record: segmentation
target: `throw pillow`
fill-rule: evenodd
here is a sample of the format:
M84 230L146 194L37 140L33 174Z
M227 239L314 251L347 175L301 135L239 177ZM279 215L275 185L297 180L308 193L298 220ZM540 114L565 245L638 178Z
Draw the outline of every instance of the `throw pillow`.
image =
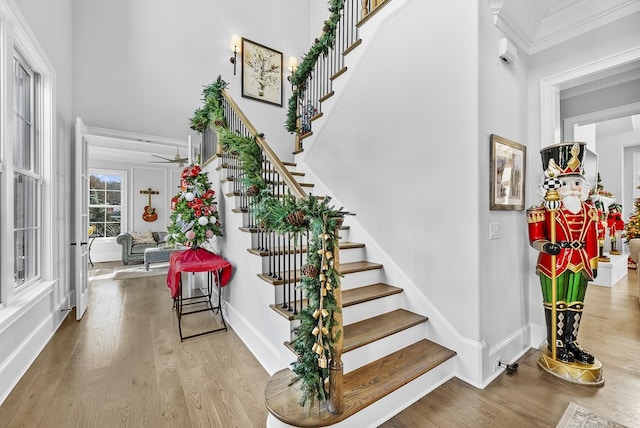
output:
M148 232L143 232L139 233L135 232L131 232L131 234L133 238L133 245L140 244L156 244L156 242L151 231L146 231Z

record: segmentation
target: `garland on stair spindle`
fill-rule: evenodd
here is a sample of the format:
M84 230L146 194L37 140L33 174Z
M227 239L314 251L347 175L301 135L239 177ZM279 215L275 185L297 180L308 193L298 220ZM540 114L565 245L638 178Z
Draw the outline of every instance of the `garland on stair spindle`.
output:
M330 197L321 198L311 195L306 199L299 199L289 194L281 198L274 197L262 176L262 152L255 136L247 137L229 129L222 105L222 91L228 84L219 78L203 90L204 105L196 111L191 121L193 130L204 132L209 126L217 131L219 142L226 151L237 153L243 169L247 195L253 198L252 208L261 227L282 234L293 234L297 243L301 234L309 230L306 265L302 268L301 289L309 304L296 315L301 324L293 330L296 338L291 342L298 358L291 365L296 376L290 385L300 384L300 405L304 407L308 403L312 406L315 400L323 401L327 399L328 366L335 341L339 339L341 332L333 333L334 314L340 310L336 305L335 292L340 292L340 275L334 264L334 256L338 243L337 228L348 213L341 208L337 209L330 205Z
M287 118L285 124L285 129L290 133L294 133L299 131L297 121L299 117L297 109L299 100L305 90L304 85L308 78L311 74L321 54L325 55L335 46L336 30L341 17L341 12L344 7L344 0L329 0L329 6L330 16L324 23L321 36L315 39L307 54L303 55L301 63L296 70L291 76L291 82L294 87L293 93L288 102L288 107Z

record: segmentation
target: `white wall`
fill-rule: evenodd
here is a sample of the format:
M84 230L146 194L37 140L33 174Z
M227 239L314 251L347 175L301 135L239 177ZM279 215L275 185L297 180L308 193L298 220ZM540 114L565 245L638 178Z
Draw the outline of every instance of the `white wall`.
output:
M478 272L478 209L480 197L478 193L479 153L484 150L478 143L478 56L477 52L478 6L473 2L459 0L437 4L413 1L382 25L357 69L349 69L349 84L306 157L306 163L349 212L355 212L358 220L377 243L424 292L466 338L479 339ZM407 28L413 29L406 43L398 43L398 34L404 34ZM448 35L444 44L440 34ZM454 22L456 31L450 31Z
M499 359L508 363L529 348L528 312L526 303L529 297L529 286L523 273L528 270L528 256L533 252L528 243L527 223L524 211L510 211L490 210L490 134L496 134L525 146L527 158L536 160L538 155L535 145L533 151L527 136L528 110L527 101L528 57L520 50L516 64L506 64L498 56L498 47L500 39L506 36L493 24L493 17L488 7L482 7L480 17L479 57L480 71L479 121L480 125L477 143L479 147L478 162L479 174L476 188L479 195L478 210L479 258L478 287L480 312L479 316L480 338L486 345L483 351L482 378L486 380L497 373L494 362ZM500 230L500 239L489 240L489 223L497 223ZM527 182L533 177L530 171L525 170L523 176Z
M193 0L186 4L172 0L109 0L82 0L74 3L73 18L74 63L73 68L74 87L73 110L88 125L182 139L190 132L188 120L202 104L201 90L220 75L229 83L229 90L259 131L265 133L268 141L282 158L291 158L294 138L284 130L285 109L291 90L286 78L287 57L305 53L310 45L308 38L299 36L308 34L309 2L296 0L246 1L225 0L221 1ZM283 53L285 74L283 108L241 97L241 71L240 64L234 77L229 40L234 33Z

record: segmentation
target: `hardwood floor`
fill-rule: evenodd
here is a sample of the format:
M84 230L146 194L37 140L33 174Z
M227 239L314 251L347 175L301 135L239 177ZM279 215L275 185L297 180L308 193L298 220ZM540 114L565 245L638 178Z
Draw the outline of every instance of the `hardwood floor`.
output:
M112 281L110 265L105 268L96 263L97 270L92 270L91 299L89 308L80 322L75 321L75 314L71 314L0 408L0 427L55 427L59 428L118 427L262 427L266 425L267 411L264 401L264 388L269 376L232 330L210 334L180 342L176 319L165 276L156 276ZM183 322L203 316L195 323L204 325L212 316L207 312L183 318Z
M72 313L0 408L0 427L109 427L265 427L267 415L263 394L268 375L232 330L186 340L180 344L176 321L164 276L112 281L110 264L97 264L93 274L90 308L79 323ZM570 400L630 427L640 427L640 364L636 358L640 353L640 305L638 301L637 272L630 269L628 277L612 288L590 286L580 336L582 345L594 353L604 366L605 385L598 388L572 384L552 377L537 367L537 352L532 350L519 360L519 367L513 375L503 374L483 391L453 379L383 424L382 428L435 427L555 427ZM205 324L205 317L195 324Z
M451 380L440 387L385 423L380 428L439 427L555 427L568 404L572 401L601 415L630 427L640 427L640 305L638 299L638 272L630 269L629 274L612 288L593 286L588 287L579 338L582 346L593 353L602 362L605 384L601 387L596 387L573 384L549 375L537 366L538 350L531 350L518 361L519 367L512 376L504 373L482 391L456 379Z

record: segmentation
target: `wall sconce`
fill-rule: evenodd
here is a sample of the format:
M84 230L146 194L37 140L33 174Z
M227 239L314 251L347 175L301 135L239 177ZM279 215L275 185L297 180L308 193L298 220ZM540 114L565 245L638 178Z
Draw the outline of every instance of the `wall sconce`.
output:
M293 56L289 58L288 63L289 63L288 70L290 74L287 78L291 83L291 77L296 71L298 67L298 58ZM292 92L294 88L292 82Z
M236 75L236 65L237 55L242 52L241 51L241 38L237 35L235 34L231 36L229 48L233 52L233 56L231 57L230 58L230 62L234 64L234 75Z

